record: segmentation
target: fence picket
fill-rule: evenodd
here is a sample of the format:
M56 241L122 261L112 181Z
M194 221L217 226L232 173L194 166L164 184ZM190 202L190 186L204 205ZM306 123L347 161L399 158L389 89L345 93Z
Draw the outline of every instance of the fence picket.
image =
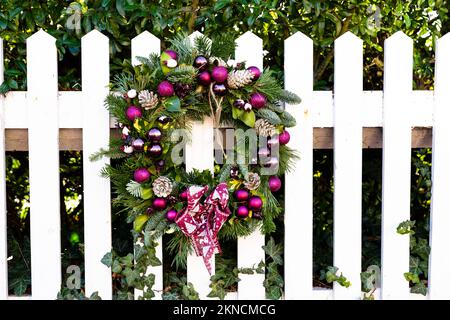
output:
M27 102L29 125L28 135L29 149L30 212L31 267L32 285L32 299L55 299L61 287L61 273L60 212L59 147L59 136L57 103L58 95L57 51L55 44L56 39L45 32L41 30L27 38L27 83L28 87Z
M285 261L285 299L311 299L312 295L313 261L313 238L312 233L313 225L313 133L311 111L311 99L313 91L313 41L302 33L298 32L285 40L285 88L297 94L302 98L302 104L292 106L286 104L286 110L296 118L297 125L289 131L291 136L289 146L299 152L300 159L296 161L294 171L285 174Z
M450 242L450 233L447 231L450 226L450 202L448 199L448 195L450 176L450 167L447 162L450 157L450 147L448 138L450 135L450 111L448 107L448 102L450 98L450 34L446 34L445 36L437 40L436 51L435 84L435 89L434 93L435 99L433 132L432 161L432 190L430 228L430 243L431 249L429 261L429 276L428 280L429 296L432 299L450 299L450 279L447 274L450 264L450 256L448 250L448 245Z
M85 256L85 282L87 295L97 291L102 298L106 300L112 299L112 289L111 270L101 263L102 257L111 250L111 208L110 181L101 177L100 172L103 167L109 163L109 159L103 159L99 161L90 161L90 156L102 148L106 148L109 144L109 113L104 106L104 99L108 93L109 75L109 39L98 31L94 30L82 37L82 92L83 114L83 154L84 218Z
M7 225L6 196L5 167L5 120L4 99L0 99L0 300L5 300L8 296L8 279L7 256ZM3 39L0 38L0 84L3 84L4 78Z
M333 290L335 299L359 299L361 295L361 288L360 284L362 235L361 231L362 191L362 140L361 107L363 84L363 53L362 40L351 33L347 32L335 41L334 98L334 217L333 221L334 231L333 241L334 245L334 264L347 278L352 284L348 289L334 282Z
M246 268L258 265L261 261L265 261L265 254L262 248L265 244L265 237L258 229L246 237L242 237L238 239L238 268ZM262 70L263 68L263 46L262 39L249 31L239 37L236 41L237 46L235 54L236 61L245 61L247 66L255 66ZM238 277L242 280L238 283L238 295L239 299L265 299L265 289L263 286L264 274L258 274L250 275L240 273Z
M384 73L384 98L383 151L382 186L382 249L381 256L382 274L381 285L383 299L406 299L409 293L409 286L403 274L409 271L409 235L399 235L396 230L400 222L410 219L411 128L408 109L412 88L413 53L412 40L402 32L398 32L385 40Z
M152 34L147 31L146 30L131 40L131 49L132 59L133 65L139 65L140 63L136 57L149 57L149 55L153 53L158 54L160 51L160 40ZM154 274L156 279L152 288L155 292L155 299L161 299L161 296L163 288L163 269L162 265L157 267L149 266L145 275ZM156 250L156 256L161 262L163 261L162 246L162 237L157 240L158 244ZM135 289L135 296L136 300L138 297L143 295L143 291Z
M213 151L214 145L214 131L212 118L207 118L202 122L195 121L197 122L192 123L191 140L186 146L186 155L185 159L186 163L186 170L191 171L195 168L201 170L207 170L214 171L214 155ZM199 294L200 299L206 299L209 292L210 276L203 262L202 257L197 257L195 253L193 252L187 256L187 280L192 283ZM189 36L190 41L193 43L196 37L203 36L200 32L196 31ZM213 272L215 268L215 261L213 258L211 265Z

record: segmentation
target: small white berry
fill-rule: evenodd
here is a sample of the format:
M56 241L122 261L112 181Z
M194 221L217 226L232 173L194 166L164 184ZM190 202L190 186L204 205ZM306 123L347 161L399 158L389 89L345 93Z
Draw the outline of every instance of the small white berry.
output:
M123 94L121 92L117 92L117 91L113 93L113 96L116 97L123 97Z
M133 151L134 150L132 146L125 146L124 149L124 153L129 154L131 154Z
M167 67L171 68L175 68L177 65L177 61L174 59L168 59L166 63Z
M127 92L127 96L132 99L136 97L137 95L137 91L134 89L132 89Z
M245 103L244 108L245 111L249 111L252 110L252 105L249 103Z
M122 130L122 134L126 136L128 136L130 131L128 127L124 127Z

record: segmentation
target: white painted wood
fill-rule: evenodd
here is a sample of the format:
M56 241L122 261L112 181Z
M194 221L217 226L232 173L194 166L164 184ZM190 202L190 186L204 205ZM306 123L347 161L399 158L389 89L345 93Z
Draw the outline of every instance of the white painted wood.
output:
M285 243L284 256L285 264L284 268L285 276L285 299L311 299L312 295L313 263L313 173L313 143L312 110L311 102L313 91L313 41L302 33L298 32L285 40L285 88L299 95L303 102L299 105L286 105L286 110L296 118L297 125L289 130L291 138L288 146L298 151L300 158L295 164L295 169L285 175Z
M363 53L362 40L350 32L346 32L335 41L334 72L334 216L333 221L334 233L333 238L334 246L334 264L347 278L352 284L348 289L334 282L333 290L335 299L360 299L361 288L360 284L362 235L361 231L362 217L362 201L361 197L362 189L362 142L361 109L363 82Z
M4 99L0 97L0 300L5 300L8 296L8 279L7 256L7 226L6 195L5 166L5 126ZM4 80L4 76L3 39L0 38L0 84L2 84Z
M242 237L238 239L238 268L252 267L265 260L264 250L262 248L265 244L265 236L258 230L257 230L247 237ZM235 54L235 60L239 62L245 61L247 67L252 66L258 67L262 72L263 68L263 46L262 39L249 31L239 37L236 41L237 46ZM255 274L253 275L239 274L241 280L238 284L238 293L239 299L265 299L265 289L263 283L265 276L264 274Z
M214 143L214 131L212 118L205 118L203 122L192 122L191 138L190 142L186 145L186 154L185 158L187 171L191 171L195 168L201 170L209 170L214 173L214 155L213 151ZM202 257L197 257L195 253L193 252L187 256L187 281L192 283L199 294L200 299L208 299L207 296L211 289L209 288L210 282L210 276L204 264ZM197 31L188 36L192 44L195 38L202 35L200 32ZM214 274L215 266L215 260L212 259L211 267Z
M100 172L103 167L110 162L105 157L101 160L92 162L89 158L92 154L109 145L109 112L104 106L104 100L108 93L109 75L109 39L98 31L94 30L82 37L82 102L83 136L83 146L84 222L85 254L85 282L87 296L97 291L104 300L112 299L112 287L111 270L100 262L102 257L111 250L111 208L110 181L101 177Z
M60 215L59 136L57 102L58 83L56 39L41 30L27 38L27 80L28 90L27 99L29 130L28 129L29 149L30 210L31 269L33 299L55 299L61 287L61 270Z
M450 168L449 164L450 154L450 128L449 124L450 120L450 111L448 104L450 97L450 34L447 34L437 41L436 54L435 81L435 100L434 117L432 159L432 186L430 240L431 251L429 261L429 276L428 281L429 295L431 299L450 299L450 278L447 274L450 267L450 256L448 248L450 241L450 232L448 232L450 225L450 204L448 193L450 186Z
M152 34L147 31L146 30L131 40L131 49L132 61L133 65L139 65L140 63L136 57L149 57L151 53L158 54L160 51L160 40ZM162 265L155 267L150 266L147 270L146 275L153 274L155 275L155 282L152 288L155 292L155 299L160 300L162 296L163 284L163 269ZM163 241L162 243L162 237L157 240L158 244L156 248L156 256L162 263L163 259L162 249ZM143 295L143 291L135 289L135 299Z
M413 45L411 39L401 32L397 32L385 41L384 72L384 116L383 139L382 198L382 266L381 287L383 299L405 299L409 294L409 285L403 274L409 271L409 236L401 235L395 232L400 222L410 219L411 128L409 117L409 110L412 87L413 53Z

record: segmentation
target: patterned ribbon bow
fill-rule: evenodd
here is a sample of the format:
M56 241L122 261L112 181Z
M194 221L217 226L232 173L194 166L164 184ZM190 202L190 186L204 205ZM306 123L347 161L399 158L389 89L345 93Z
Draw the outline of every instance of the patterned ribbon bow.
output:
M227 205L229 196L226 183L220 183L215 189L207 198L203 204L200 203L200 198L208 191L208 186L192 186L188 188L187 205L176 220L177 224L184 234L190 238L193 244L197 256L202 256L207 269L210 275L212 273L211 266L211 260L215 253L221 252L217 236L220 229L227 219L231 212Z

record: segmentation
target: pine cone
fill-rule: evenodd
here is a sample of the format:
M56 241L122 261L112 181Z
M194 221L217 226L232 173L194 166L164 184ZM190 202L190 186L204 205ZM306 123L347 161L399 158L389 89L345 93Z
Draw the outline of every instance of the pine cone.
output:
M227 62L222 59L223 58L215 57L211 57L209 58L209 62L211 65L227 67L228 66Z
M168 178L164 176L161 176L154 180L154 181L152 185L154 194L159 197L166 197L172 192L173 186L172 181Z
M250 172L248 175L248 180L244 182L244 186L250 190L257 190L260 185L261 181L260 177L257 173L253 172Z
M181 99L182 99L189 94L189 93L192 89L192 86L188 84L182 84L176 83L174 86L174 90L176 95Z
M264 119L257 119L255 123L255 127L254 125L257 134L261 136L272 136L276 134L277 132L275 126L270 123Z
M148 90L144 90L140 92L138 96L139 102L142 106L144 109L148 110L153 108L157 106L158 102L158 98L157 95L152 92L149 92Z
M246 70L239 70L229 73L227 80L228 87L232 89L236 89L244 87L246 85L251 83L254 77L254 74Z

